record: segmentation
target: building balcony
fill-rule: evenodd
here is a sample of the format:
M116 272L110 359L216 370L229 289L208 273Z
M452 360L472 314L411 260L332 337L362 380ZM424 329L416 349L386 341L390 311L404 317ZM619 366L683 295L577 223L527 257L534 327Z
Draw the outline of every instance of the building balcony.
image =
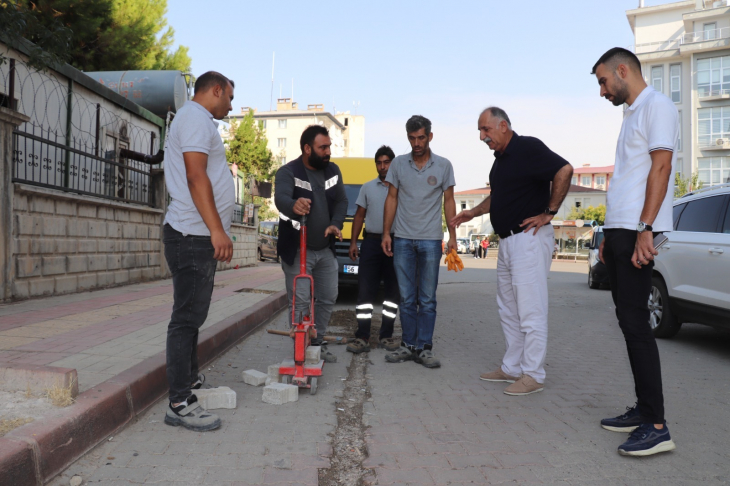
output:
M725 100L730 99L730 89L706 89L702 90L698 88L698 99L704 101L708 101Z

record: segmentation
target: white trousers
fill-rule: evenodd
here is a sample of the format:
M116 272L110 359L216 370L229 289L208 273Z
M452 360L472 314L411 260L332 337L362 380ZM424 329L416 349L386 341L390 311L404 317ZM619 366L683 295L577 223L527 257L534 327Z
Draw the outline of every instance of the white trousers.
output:
M554 230L550 223L539 229L535 236L533 231L513 235L500 241L497 269L498 282L497 299L501 323L506 341L506 352L503 359L502 371L512 376L528 375L543 384L546 376L544 366L546 353L548 326L548 300L547 277L550 269L552 252L554 245Z

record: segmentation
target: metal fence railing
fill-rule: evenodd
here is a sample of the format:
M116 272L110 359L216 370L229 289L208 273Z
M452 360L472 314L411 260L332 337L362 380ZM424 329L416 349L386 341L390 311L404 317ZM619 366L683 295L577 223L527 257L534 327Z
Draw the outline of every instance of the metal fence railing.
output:
M13 137L13 181L104 198L147 205L154 205L149 164L120 156L125 150L153 155L160 149L160 127L146 120L136 117L102 95L81 87L55 71L39 71L28 66L18 59L11 59L0 67L0 105L13 108L31 119L14 130Z

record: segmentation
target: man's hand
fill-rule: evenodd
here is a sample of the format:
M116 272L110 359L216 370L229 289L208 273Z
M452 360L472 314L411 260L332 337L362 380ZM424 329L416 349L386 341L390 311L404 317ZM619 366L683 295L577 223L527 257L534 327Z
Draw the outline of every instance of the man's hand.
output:
M392 247L392 240L390 235L386 233L384 233L382 237L381 244L382 249L386 256L391 257L393 256Z
M605 239L603 239L599 245L599 251L598 256L600 261L605 264L605 261L603 255L604 247L605 243Z
M339 239L341 241L343 240L341 232L339 228L338 229L336 225L331 225L326 228L326 229L324 234L325 238L331 235L333 235Z
M648 265L654 258L654 256L658 254L658 251L654 249L652 232L648 231L645 231L641 233L637 233L637 239L632 257L631 262L638 270L644 265Z
M350 245L349 252L349 256L352 261L356 261L358 259L359 255L359 251L357 245L355 241L352 241Z
M306 198L300 198L296 200L292 210L295 214L300 215L305 215L310 213L311 200Z
M224 231L221 230L211 233L211 242L214 248L214 259L221 262L231 263L233 251L233 245L231 239Z
M453 251L458 253L458 247L456 239L452 238L450 238L447 244L446 252L447 254L451 252L453 249ZM454 218L454 219L459 216L458 215Z
M473 210L464 210L452 218L448 225L455 227L459 227L460 224L467 222L471 220L475 217Z
M528 232L530 229L535 228L533 235L535 235L542 226L549 224L553 217L553 216L545 213L539 215L525 219L520 226L525 227L524 232Z

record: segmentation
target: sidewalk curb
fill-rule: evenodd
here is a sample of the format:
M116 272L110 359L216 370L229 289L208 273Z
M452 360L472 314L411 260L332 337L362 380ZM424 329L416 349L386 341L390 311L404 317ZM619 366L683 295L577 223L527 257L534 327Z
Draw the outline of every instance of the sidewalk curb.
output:
M43 485L84 454L119 430L153 405L167 393L166 360L164 350L108 380L80 394L76 402L59 416L40 420L15 429L0 439L0 483L17 486L30 485ZM243 311L221 321L200 333L198 355L202 367L233 347L238 341L250 334L287 306L286 291L280 291Z

